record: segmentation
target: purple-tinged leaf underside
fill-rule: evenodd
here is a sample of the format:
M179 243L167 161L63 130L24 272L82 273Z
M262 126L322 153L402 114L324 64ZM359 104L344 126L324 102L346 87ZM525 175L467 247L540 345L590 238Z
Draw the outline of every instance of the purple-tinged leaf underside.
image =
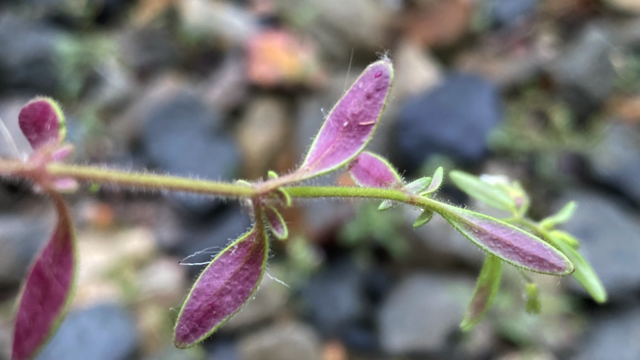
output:
M52 195L56 207L58 219L57 224L52 236L38 255L31 267L23 287L18 306L15 325L12 353L12 360L27 360L35 357L55 332L66 314L70 304L75 286L77 263L75 235L71 217L68 209L63 199L58 195Z
M218 329L235 314L256 290L264 273L268 254L268 244L265 228L261 219L256 219L257 223L251 230L240 237L217 255L201 274L194 284L179 314L175 328L174 339L175 346L179 348L187 348L195 345L209 336Z
M285 240L288 236L288 229L286 224L281 214L274 208L270 206L266 206L264 210L266 219L269 226L273 234L280 240Z
M498 257L491 255L487 255L484 262L483 267L478 278L473 296L470 302L460 326L463 331L469 331L483 319L486 313L490 308L495 297L498 291L502 271L501 266L502 262Z
M378 155L366 151L361 153L348 164L349 173L356 184L363 187L390 188L398 188L402 186L402 180L400 176L390 163Z
M454 227L470 240L484 250L500 258L506 262L523 269L540 273L560 276L570 274L574 269L573 265L565 255L552 246L535 236L518 228L482 214L443 204L439 204L436 210Z
M318 134L313 142L307 155L295 176L299 179L305 179L326 173L345 165L361 152L372 137L378 125L390 91L393 77L393 68L389 59L383 59L368 66L330 112Z
M21 130L31 145L34 150L36 150L47 144L54 143L60 143L64 140L66 133L66 127L63 113L59 105L52 99L44 97L39 97L32 100L23 107L18 115L19 125Z

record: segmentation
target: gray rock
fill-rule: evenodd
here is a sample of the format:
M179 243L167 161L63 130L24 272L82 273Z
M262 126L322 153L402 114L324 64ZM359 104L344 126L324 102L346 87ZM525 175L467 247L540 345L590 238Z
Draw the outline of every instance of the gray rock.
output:
M637 216L621 205L610 198L592 192L575 192L566 195L558 204L558 208L569 201L576 201L578 205L577 209L572 219L561 227L577 237L581 244L580 252L589 261L600 278L612 299L622 300L630 294L635 294L640 287L640 227L638 223Z
M450 336L458 331L460 322L464 313L465 300L457 295L461 286L467 289L473 287L473 283L470 279L456 277L424 274L425 275L413 275L405 279L390 295L381 308L378 317L380 340L385 351L395 354L412 353L439 352L447 349L447 342Z
M318 273L311 277L307 285L302 291L302 296L309 308L310 314L315 326L325 333L333 335L348 323L360 319L364 314L366 301L364 295L364 275L355 262L347 258L342 258L337 261L330 263Z
M490 0L489 2L491 19L499 26L512 25L516 24L527 16L533 13L539 0Z
M240 162L240 156L235 142L213 125L219 123L217 114L211 112L193 95L183 91L167 102L156 107L147 118L143 131L143 144L152 164L171 174L203 178L213 180L232 180L237 173ZM177 194L172 193L170 197L179 207L196 215L202 215L211 211L220 205L221 201L213 198L191 194Z
M410 172L417 170L430 155L443 154L464 162L477 162L483 159L488 151L486 138L500 123L503 111L498 90L494 85L475 75L463 74L449 74L439 85L408 100L400 112L394 139L397 149L394 157L399 165Z
M84 360L88 359L97 360L127 360L133 356L137 347L137 338L135 324L133 318L126 310L115 304L103 304L86 309L70 313L64 321L50 342L35 360Z
M640 203L640 183L638 180L640 177L640 131L634 127L623 123L614 123L608 130L601 141L588 153L588 159L592 169L592 173L596 179L610 186L619 190L632 199L637 203Z
M39 211L33 214L22 214L18 213L10 214L0 214L0 285L14 285L19 283L26 274L28 268L33 258L38 251L40 247L47 239L53 228L55 215L50 207L46 206L44 211Z
M633 360L640 359L640 343L638 340L640 337L640 310L636 308L631 310L621 311L598 317L591 325L592 329L590 333L579 346L577 354L573 359L578 360L600 360L604 359L627 360Z
M311 327L300 323L280 323L243 338L238 344L238 349L242 359L247 360L322 360L322 355L321 344L318 336Z
M13 91L23 91L31 93L43 93L48 94L55 93L59 85L59 74L56 66L57 56L55 48L56 44L60 39L61 33L54 28L15 17L8 14L0 17L0 46L3 50L0 54L0 92Z
M585 28L572 45L569 46L565 53L561 55L551 69L552 75L559 86L561 95L573 108L580 115L586 115L600 106L614 88L617 74L612 62L612 55L616 48L613 38L608 30L601 26L595 25L590 25Z

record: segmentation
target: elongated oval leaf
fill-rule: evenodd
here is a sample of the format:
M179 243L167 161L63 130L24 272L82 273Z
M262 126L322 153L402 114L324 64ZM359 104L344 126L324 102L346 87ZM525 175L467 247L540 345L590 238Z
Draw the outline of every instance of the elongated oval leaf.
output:
M379 211L383 211L388 209L392 207L394 205L393 201L389 200L383 200L380 204L378 208Z
M475 290L471 301L467 309L463 320L460 326L463 331L469 331L478 323L482 320L486 313L490 308L498 290L502 271L501 267L502 261L497 257L489 254L485 259L482 270L477 281Z
M55 332L67 312L72 296L75 284L77 264L75 235L70 214L62 198L56 195L53 199L57 210L58 221L53 234L33 263L24 284L18 306L15 325L12 353L12 360L25 360L34 358Z
M375 154L366 151L359 154L354 160L349 163L349 172L354 181L359 185L365 187L388 188L394 188L402 186L402 180L400 176L390 163L383 158Z
M550 229L554 227L559 224L567 222L573 215L578 205L573 201L567 203L567 204L555 214L551 216L544 219L539 225L544 229Z
M581 255L575 248L561 239L559 239L554 236L550 236L549 239L552 243L555 246L567 256L571 260L575 267L574 277L587 291L596 302L603 303L607 301L607 292L599 278L591 266Z
M442 184L443 180L443 175L444 171L442 167L438 167L435 172L429 185L427 188L421 195L426 194L430 194L434 192L439 189Z
M286 224L283 218L279 212L274 208L270 206L266 206L264 210L265 214L265 217L272 232L279 240L284 240L288 238L288 229Z
M378 124L389 94L393 77L393 68L391 62L387 59L383 59L368 66L356 81L333 108L312 144L308 153L300 168L296 173L299 179L303 179L323 174L345 165L362 151L371 138Z
M492 207L507 211L515 211L515 204L513 200L504 190L493 184L483 181L477 177L461 171L451 171L449 175L454 184L468 195Z
M48 143L59 143L63 141L66 134L66 127L63 113L59 105L52 99L44 97L39 97L32 100L23 107L18 116L19 124L20 128L34 150L39 148Z
M424 209L420 216L414 221L413 226L415 228L422 226L426 224L432 219L433 215L433 211L428 209Z
M187 348L195 345L209 336L233 316L255 291L264 273L268 252L268 244L264 224L259 219L253 228L231 244L216 256L200 275L193 286L179 314L175 328L174 339L175 346L179 348Z
M438 203L436 210L453 226L466 237L484 250L518 267L535 272L554 275L566 275L574 271L573 266L567 257L555 248L537 237L516 227L482 214L444 204Z
M417 194L424 191L431 183L432 181L431 177L423 177L416 180L415 180L404 186L404 190L409 193L413 194Z

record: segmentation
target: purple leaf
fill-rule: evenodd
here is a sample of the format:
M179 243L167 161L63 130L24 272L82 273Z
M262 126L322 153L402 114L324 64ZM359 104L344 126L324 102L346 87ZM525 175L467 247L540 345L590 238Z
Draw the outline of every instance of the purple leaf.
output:
M476 284L476 287L471 301L468 307L463 320L460 325L462 331L470 331L476 324L480 322L490 308L494 298L498 291L502 271L501 266L502 261L498 258L492 255L488 255L485 259L484 264Z
M372 136L378 124L390 90L393 76L393 68L391 62L387 59L383 59L368 66L356 81L334 107L328 116L313 143L301 167L296 173L299 179L304 179L323 174L342 166L346 164L362 151Z
M365 187L388 188L397 188L402 186L402 180L391 164L381 157L369 152L361 152L354 160L349 163L349 172L354 181L359 185Z
M436 210L453 226L466 237L484 250L515 266L528 270L541 273L555 275L566 275L571 273L575 268L565 255L549 244L529 233L493 218L467 210L439 203Z
M17 310L12 353L12 360L23 360L32 359L48 341L60 324L68 309L71 300L76 278L75 274L77 265L75 236L71 217L63 199L56 195L53 198L58 214L58 222L53 234L32 265L24 285Z
M266 206L264 210L265 210L265 216L268 222L269 227L275 236L280 240L285 240L288 236L288 229L286 224L283 218L279 212L274 208L270 206Z
M34 150L35 150L49 143L62 143L66 134L66 128L64 116L60 107L54 100L44 97L39 97L32 100L23 107L20 112L18 118L20 128Z
M231 244L215 257L198 278L192 288L179 314L175 328L174 339L175 346L179 348L187 348L195 345L212 334L240 309L256 290L264 272L268 253L268 245L263 220L257 219L257 223L253 228Z

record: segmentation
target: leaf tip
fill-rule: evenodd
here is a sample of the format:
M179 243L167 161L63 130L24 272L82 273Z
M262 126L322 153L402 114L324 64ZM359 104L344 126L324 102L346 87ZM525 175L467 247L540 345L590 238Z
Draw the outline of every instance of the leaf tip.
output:
M46 97L37 97L26 104L21 110L18 116L19 127L29 142L33 149L37 149L49 143L60 143L64 140L66 133L66 127L64 115L59 104L53 99Z

